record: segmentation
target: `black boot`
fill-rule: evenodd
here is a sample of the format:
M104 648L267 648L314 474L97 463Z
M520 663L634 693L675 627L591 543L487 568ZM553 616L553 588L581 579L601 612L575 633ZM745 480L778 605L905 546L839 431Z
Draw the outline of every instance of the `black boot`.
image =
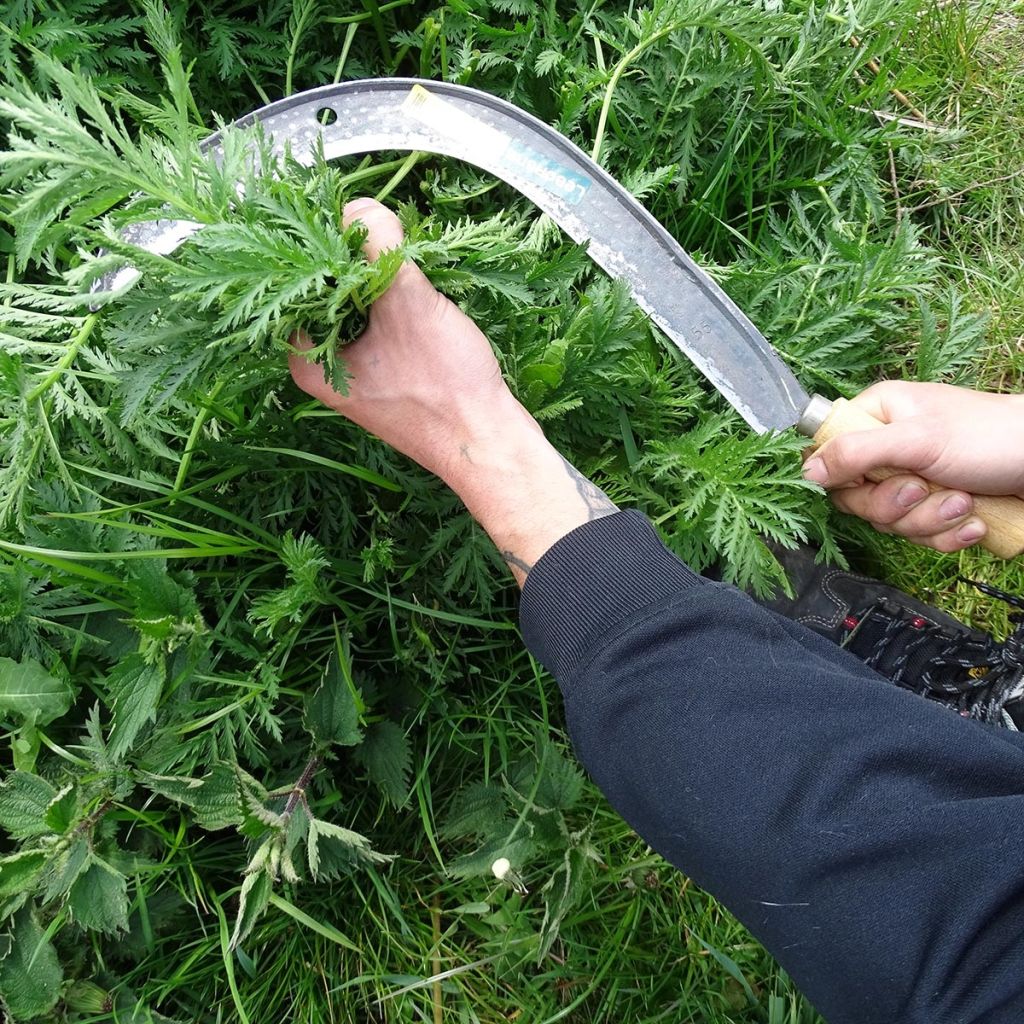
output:
M963 716L997 724L1016 731L1024 730L1024 614L1011 615L1015 631L1002 643L895 588L868 577L815 563L815 551L805 546L790 551L773 546L773 551L784 567L796 597L790 598L781 592L760 603L834 641L897 684L956 710ZM983 592L1024 610L1024 601L984 584L968 581Z

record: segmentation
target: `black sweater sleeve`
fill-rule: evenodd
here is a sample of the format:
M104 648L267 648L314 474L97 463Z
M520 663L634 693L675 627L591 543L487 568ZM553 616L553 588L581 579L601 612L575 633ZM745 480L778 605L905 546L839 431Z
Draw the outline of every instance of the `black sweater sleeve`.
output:
M737 590L698 577L663 547L647 520L636 512L622 512L584 525L559 541L530 572L523 595L520 621L528 647L560 683L576 753L610 801L646 841L729 907L768 948L831 1024L1000 1024L1024 1021L1024 736L964 719L892 684L840 649L799 625L763 609Z

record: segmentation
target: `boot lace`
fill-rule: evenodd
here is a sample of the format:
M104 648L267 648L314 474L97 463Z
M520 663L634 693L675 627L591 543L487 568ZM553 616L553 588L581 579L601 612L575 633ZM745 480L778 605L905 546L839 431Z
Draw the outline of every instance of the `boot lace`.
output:
M952 707L965 717L1005 724L1003 709L1009 699L1019 695L1024 677L1024 612L1014 612L1009 617L1014 629L1003 643L981 634L954 636L942 627L919 618L912 620L913 630L908 639L908 619L896 615L881 601L873 604L864 617L878 611L884 620L883 631L862 660L876 670L887 654L892 654L885 673L897 684ZM985 595L1002 601L1014 608L1024 610L1024 599L985 583L959 577ZM935 652L922 664L916 655L930 646Z

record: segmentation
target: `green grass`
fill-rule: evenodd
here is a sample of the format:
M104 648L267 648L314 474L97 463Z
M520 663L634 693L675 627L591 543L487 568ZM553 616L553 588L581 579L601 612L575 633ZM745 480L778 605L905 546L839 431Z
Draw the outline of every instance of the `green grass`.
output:
M966 296L973 308L988 315L987 344L972 370L978 386L1020 393L1024 388L1024 177L1021 173L1021 139L1024 128L1024 46L1021 35L1024 5L953 4L930 12L906 37L913 63L927 86L922 101L931 120L958 129L951 141L934 144L900 189L904 208L923 207L919 213L943 252L943 274ZM959 616L1005 636L1008 608L955 581L958 575L985 580L1015 595L1024 592L1024 565L1019 561L1007 564L975 550L951 556L924 555L907 546L878 539L871 565L892 581Z
M51 849L80 829L124 879L128 933L82 932L60 894L38 907L62 966L61 998L40 1020L107 1024L166 1019L189 1022L631 1022L631 1024L819 1024L808 1003L732 915L651 852L586 783L574 776L555 685L524 652L514 630L515 597L488 541L439 484L346 424L308 403L286 382L279 338L309 300L278 306L265 331L245 319L242 342L220 320L236 294L190 323L166 311L173 289L187 287L202 257L227 287L232 283L231 252L184 253L179 267L150 266L147 285L123 307L108 307L94 321L70 300L65 274L86 273L97 213L123 217L126 167L169 202L207 202L201 194L176 196L173 176L141 159L106 162L70 218L62 209L37 219L17 199L39 185L34 171L16 168L0 203L7 289L0 305L0 656L38 660L75 690L66 713L38 727L39 751L18 761L78 800L65 835L48 837ZM176 1L169 24L131 3L20 4L0 37L0 75L11 86L22 75L45 101L56 88L39 50L78 68L108 102L124 87L146 102L122 100L125 117L201 173L191 145L213 118L237 116L270 98L337 79L419 73L487 88L553 123L600 159L701 259L787 355L808 386L850 394L879 377L912 373L918 351L921 301L936 309L941 328L965 331L969 312L990 316L985 334L973 343L964 378L982 386L1024 388L1024 4L790 1L769 18L748 3L271 3L257 17L223 3ZM754 440L686 366L671 358L623 295L506 187L447 161L389 154L316 171L299 186L253 183L253 197L291 203L304 217L357 194L390 191L430 274L483 324L522 400L558 445L617 498L660 519L669 542L687 558L722 557L738 578L767 580L773 572L756 536L760 529L835 542L866 569L997 632L1007 630L1006 609L954 581L960 573L1024 594L1024 563L1003 564L982 554L937 556L833 518L794 484L797 446ZM262 918L231 948L244 867L267 834L249 814L237 827L203 829L197 810L144 783L147 775L201 776L218 760L251 775L251 785L291 792L313 753L324 759L308 788L317 818L367 835L386 866L343 863L325 880L278 881ZM129 739L114 666L129 653L164 671L153 720ZM332 744L307 728L311 693L337 685L338 720L352 742ZM358 239L317 222L339 272L375 285L354 254ZM202 207L213 221L243 233L261 216L253 208ZM161 80L152 49L192 64L190 88ZM326 332L358 321L353 305L317 305ZM505 849L528 892L489 873L489 863ZM953 326L942 321L949 287L962 297L964 315ZM175 96L179 118L156 114L146 103ZM569 851L573 898L556 898ZM32 737L23 721L2 722L14 740ZM466 792L487 784L487 798L468 811ZM98 736L125 749L110 761ZM59 297L55 309L39 300L39 286Z

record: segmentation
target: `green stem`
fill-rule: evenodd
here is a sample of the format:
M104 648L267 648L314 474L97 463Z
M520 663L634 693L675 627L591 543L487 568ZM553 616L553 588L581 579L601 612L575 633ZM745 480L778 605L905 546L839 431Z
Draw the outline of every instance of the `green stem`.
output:
M92 313L85 319L60 360L51 372L34 388L26 395L26 401L31 402L37 399L48 390L51 385L72 365L80 350L90 336L98 321L98 313Z
M428 154L421 151L412 151L392 177L378 193L375 198L379 202L386 198L411 171L420 160Z
M382 56L385 64L391 67L392 53L387 33L381 15L381 9L376 0L362 0L364 9L369 12L371 20L377 33Z
M823 185L819 185L817 189L822 198L836 219L837 221L842 219L842 215Z
M271 101L268 95L256 77L247 66L243 65L243 69L250 83L263 102L263 105L269 105Z
M77 495L78 488L68 472L61 452L49 420L49 413L52 406L51 402L44 403L41 399L39 403L40 419L41 425L56 463L58 472L71 491Z
M373 12L367 11L362 14L343 16L326 17L322 20L326 23L342 25L358 24L373 19ZM381 14L396 8L408 6L416 2L416 0L391 0L393 1L379 6L377 10Z
M358 28L358 23L354 22L348 26L339 59L333 79L333 83L336 84L340 81L348 56L353 41Z
M299 42L305 29L306 23L314 8L315 3L308 0L296 0L303 4L296 22L295 31L290 42L286 66L284 95L289 97L292 93L293 70Z
M600 113L599 120L591 155L594 161L598 162L604 136L612 98L622 75L630 64L641 54L650 47L668 35L688 25L686 21L677 21L656 33L646 40L642 40L619 60L614 69L607 85Z
M206 402L198 411L192 426L178 469L173 486L173 493L177 493L182 490L192 459L197 442L202 428L212 412L212 405L227 382L223 380L217 383L208 395Z
M339 179L340 185L346 189L353 185L366 180L378 177L385 173L398 169L404 166L408 158L402 158L360 167Z

